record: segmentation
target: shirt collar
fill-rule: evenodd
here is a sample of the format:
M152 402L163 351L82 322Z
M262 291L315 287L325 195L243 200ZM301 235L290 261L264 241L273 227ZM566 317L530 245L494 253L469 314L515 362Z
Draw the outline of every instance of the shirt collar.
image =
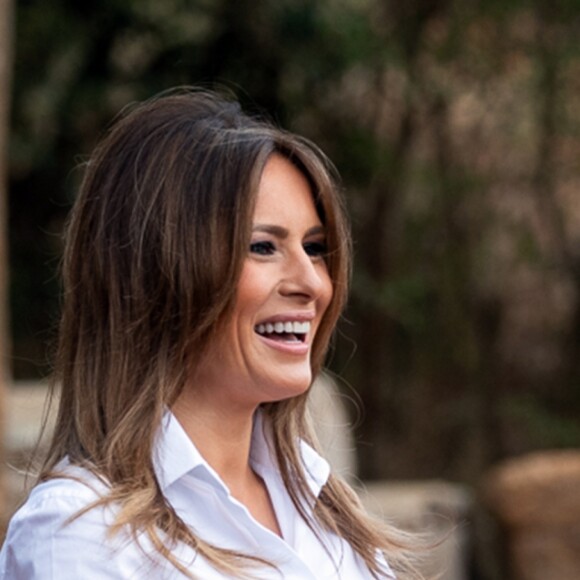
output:
M173 413L168 410L164 415L154 443L153 462L155 473L160 486L163 491L188 473L211 482L227 492L227 488L219 476L201 455ZM252 463L263 469L272 469L279 471L274 450L272 429L259 409L255 414L250 456ZM307 483L315 496L319 495L320 491L329 478L330 466L309 444L300 440L300 451Z
M156 476L162 490L164 490L186 474L200 467L207 465L207 463L189 438L173 413L168 410L164 415L154 443L153 456L153 463Z

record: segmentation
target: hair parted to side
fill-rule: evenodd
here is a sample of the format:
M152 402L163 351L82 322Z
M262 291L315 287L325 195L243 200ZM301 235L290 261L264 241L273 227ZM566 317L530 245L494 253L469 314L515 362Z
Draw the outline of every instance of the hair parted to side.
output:
M310 142L243 113L236 102L208 91L181 88L136 106L117 121L98 146L86 166L85 175L68 223L62 271L64 296L54 380L61 393L55 430L39 480L58 476L57 463L65 457L107 481L111 492L98 503L116 502L121 508L111 534L128 525L135 538L144 531L158 551L186 575L191 576L172 555L169 547L178 541L191 545L218 569L242 577L248 565L265 563L206 543L187 527L163 497L155 477L152 460L153 441L165 409L176 400L212 337L219 332L234 304L239 276L249 247L255 199L264 165L273 153L281 154L302 171L311 185L315 204L327 232L328 268L335 292L314 340L311 360L315 376L321 369L332 333L346 300L350 263L350 237L334 170L320 150ZM381 570L376 560L377 549L387 552L391 566L407 569L406 539L393 531L380 528L365 516L351 490L332 475L317 501L315 523L346 538L379 578ZM305 415L306 394L288 400L265 404L264 411L271 418L277 457L291 497L308 521L302 507L304 498L311 499L297 445L300 437L312 442Z

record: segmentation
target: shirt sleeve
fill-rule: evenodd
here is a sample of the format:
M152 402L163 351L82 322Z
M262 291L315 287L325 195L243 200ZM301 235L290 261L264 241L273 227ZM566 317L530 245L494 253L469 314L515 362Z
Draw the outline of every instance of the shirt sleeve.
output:
M137 572L145 557L139 556L137 547L131 542L110 540L107 536L108 516L106 507L94 507L70 522L66 521L91 504L86 497L57 495L27 502L14 516L8 528L6 540L0 553L0 578L10 580L76 580L83 578L110 580L146 577Z

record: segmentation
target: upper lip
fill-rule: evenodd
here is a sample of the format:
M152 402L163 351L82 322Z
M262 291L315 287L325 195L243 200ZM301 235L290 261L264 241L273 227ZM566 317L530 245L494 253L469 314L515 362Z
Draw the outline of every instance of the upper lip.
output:
M256 324L261 324L281 322L305 322L312 321L315 317L315 313L311 311L301 311L297 312L292 312L277 314L262 320Z

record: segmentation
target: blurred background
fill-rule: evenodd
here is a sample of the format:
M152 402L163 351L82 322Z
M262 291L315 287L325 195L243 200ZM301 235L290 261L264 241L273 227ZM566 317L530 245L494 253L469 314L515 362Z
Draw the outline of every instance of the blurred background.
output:
M13 24L0 42L11 57L10 108L6 174L6 215L8 246L9 314L11 350L8 374L16 381L34 381L47 376L59 307L58 263L61 252L61 231L80 179L78 165L86 159L102 133L124 106L176 85L199 84L233 91L249 111L265 111L278 124L315 140L334 161L342 177L356 244L352 296L329 361L353 421L359 477L364 480L445 480L463 485L477 496L493 467L509 458L580 446L580 0L571 0L137 0L21 0L12 4ZM512 578L502 546L503 525L496 528L476 509L469 578Z

